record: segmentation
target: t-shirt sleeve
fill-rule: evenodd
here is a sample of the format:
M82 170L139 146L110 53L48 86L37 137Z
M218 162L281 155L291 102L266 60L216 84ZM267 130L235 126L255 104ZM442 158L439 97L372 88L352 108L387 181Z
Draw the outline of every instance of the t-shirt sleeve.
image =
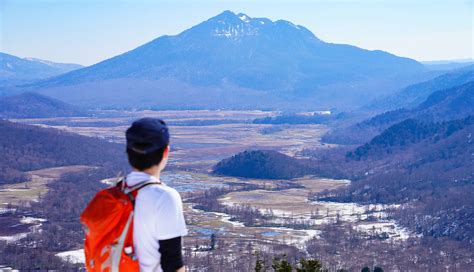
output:
M159 251L161 254L161 261L160 261L162 269L165 272L171 271L174 272L179 269L184 265L182 254L182 242L181 237L171 238L173 239L163 240L159 240Z
M183 209L182 202L181 198L178 192L173 189L171 189L164 194L163 194L161 198L157 203L157 212L155 224L155 235L157 240L165 240L187 235L187 230L183 213Z

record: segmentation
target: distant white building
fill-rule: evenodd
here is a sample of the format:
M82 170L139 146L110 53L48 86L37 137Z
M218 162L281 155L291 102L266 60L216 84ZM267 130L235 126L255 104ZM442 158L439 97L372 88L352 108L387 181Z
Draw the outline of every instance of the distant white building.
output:
M331 115L331 111L329 110L325 110L323 111L319 111L303 112L299 114L301 115L311 116L322 115Z

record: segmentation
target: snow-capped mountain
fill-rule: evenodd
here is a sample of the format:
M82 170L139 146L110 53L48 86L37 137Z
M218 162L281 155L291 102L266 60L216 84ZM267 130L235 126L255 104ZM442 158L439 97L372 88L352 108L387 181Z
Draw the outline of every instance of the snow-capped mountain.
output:
M15 56L0 52L0 85L9 85L23 83L30 81L37 80L59 75L68 72L78 69L83 67L83 66L76 64L57 63L49 61L31 58L20 58Z
M236 14L230 11L226 11L175 36L162 36L133 50L91 66L33 85L33 89L75 104L100 104L138 105L149 104L167 107L255 107L263 104L253 102L261 98L264 102L264 107L279 107L291 102L303 99L305 103L313 104L321 100L321 95L331 98L323 89L329 86L340 85L337 90L344 92L344 86L353 86L370 81L418 73L425 68L415 60L400 57L381 51L371 51L348 45L328 43L319 39L310 31L304 27L282 20L273 21L265 18L254 18L242 13ZM167 97L166 102L158 98ZM360 98L365 96L359 94L354 94Z

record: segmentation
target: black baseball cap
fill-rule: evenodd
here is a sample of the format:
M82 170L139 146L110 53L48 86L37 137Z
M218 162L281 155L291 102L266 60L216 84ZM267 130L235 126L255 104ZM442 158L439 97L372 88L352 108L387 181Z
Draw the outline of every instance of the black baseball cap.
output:
M166 124L163 120L156 118L143 118L133 122L130 128L127 129L126 134L127 149L129 149L141 154L148 154L156 151L165 147L169 144L169 133L168 128Z

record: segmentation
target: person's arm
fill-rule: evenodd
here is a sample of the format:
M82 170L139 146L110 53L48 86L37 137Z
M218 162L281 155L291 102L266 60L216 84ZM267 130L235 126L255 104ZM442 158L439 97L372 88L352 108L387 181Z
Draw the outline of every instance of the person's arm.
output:
M159 240L159 251L161 255L161 266L164 272L171 272L180 271L178 272L184 271L184 265L182 255L182 241L181 237L175 237L175 238L164 240Z
M162 268L165 272L172 271L184 271L182 252L182 237L188 234L183 213L181 197L177 191L173 189L167 189L167 192L156 202L157 208L155 218L155 237L159 244L159 248L158 250L161 254L160 261Z

